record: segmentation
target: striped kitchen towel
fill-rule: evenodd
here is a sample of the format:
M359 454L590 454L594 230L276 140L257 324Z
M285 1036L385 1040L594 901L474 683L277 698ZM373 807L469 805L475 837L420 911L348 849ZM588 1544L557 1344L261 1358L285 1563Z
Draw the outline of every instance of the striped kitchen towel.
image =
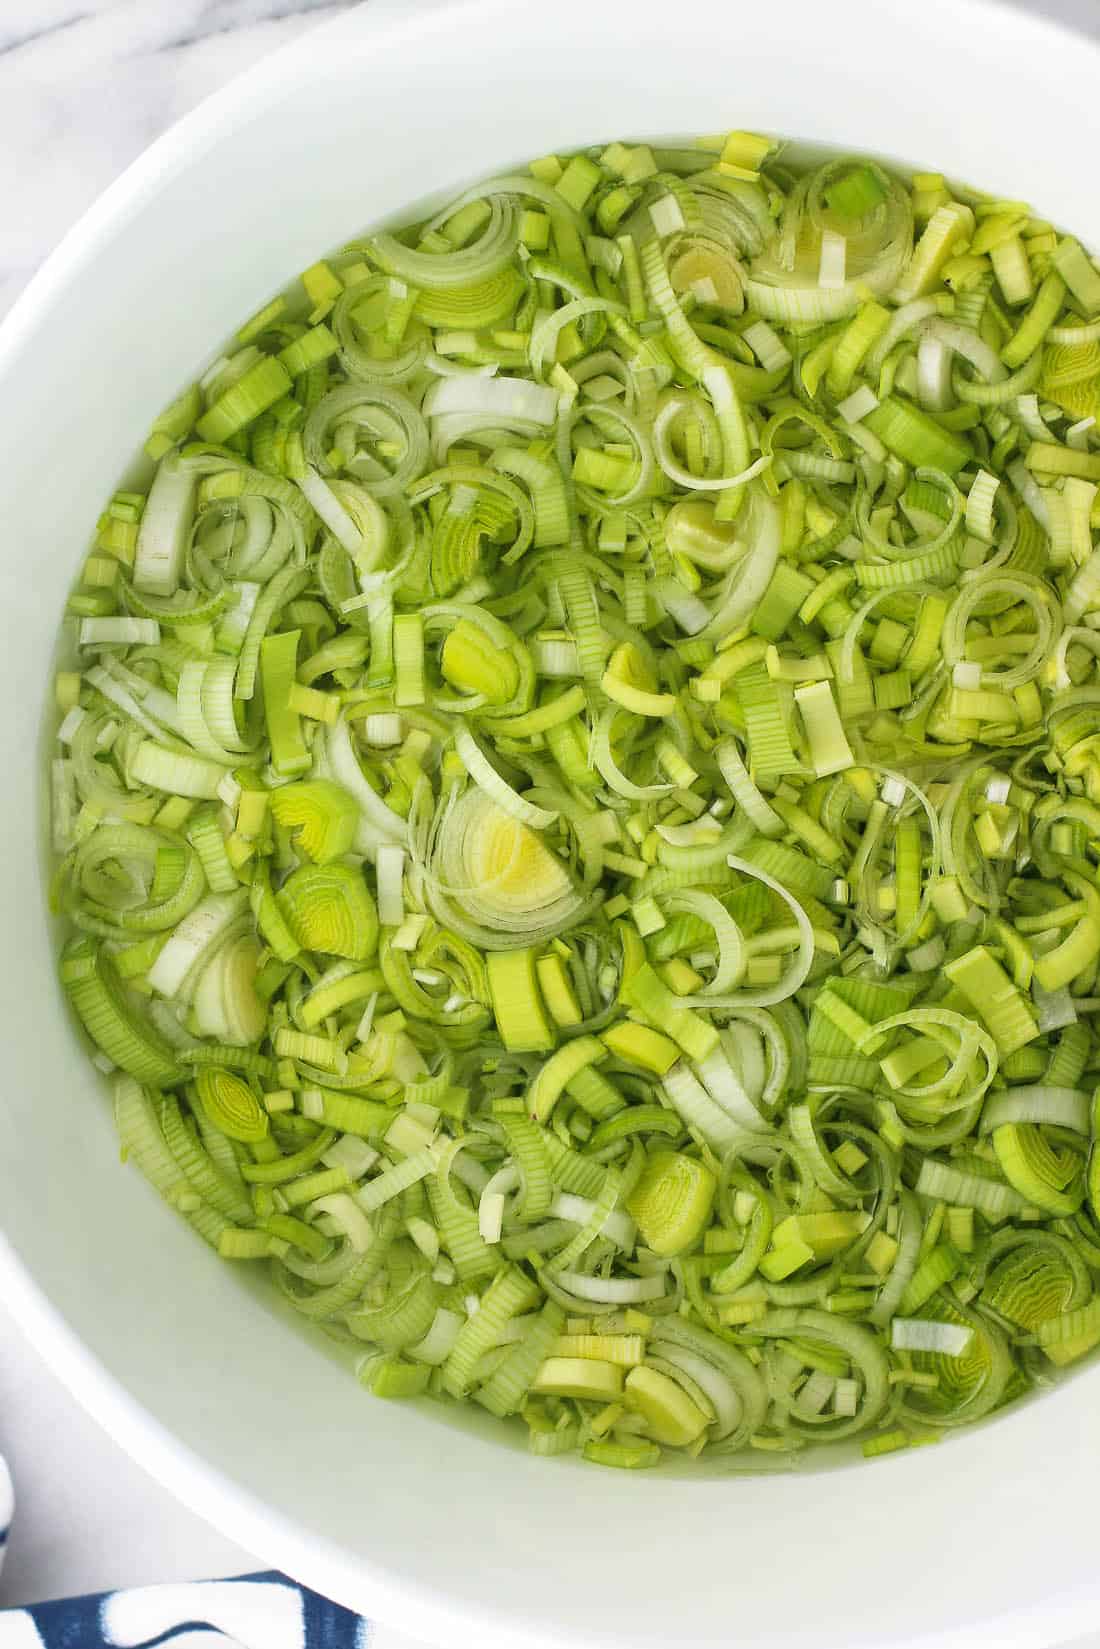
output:
M226 1579L130 1588L0 1611L0 1649L286 1649L425 1649L400 1633L372 1622L274 1572ZM13 1512L12 1482L0 1455L0 1559L2 1563Z
M172 1649L397 1649L391 1634L375 1630L367 1620L273 1572L232 1579L142 1587L36 1604L26 1608L0 1611L0 1649L150 1649L170 1644Z

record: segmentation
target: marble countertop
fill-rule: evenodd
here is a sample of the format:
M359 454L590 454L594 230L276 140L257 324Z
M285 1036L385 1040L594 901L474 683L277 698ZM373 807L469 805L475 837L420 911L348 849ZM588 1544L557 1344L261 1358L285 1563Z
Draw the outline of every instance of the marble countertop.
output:
M265 54L320 21L350 8L356 0L0 0L0 199L6 204L0 232L0 314L6 310L40 261L95 197L160 133L209 94Z
M4 313L45 255L97 194L168 125L259 57L357 0L0 0L0 265L0 316ZM184 1510L100 1431L20 1337L0 1301L0 1449L9 1459L16 1485L17 1517L0 1588L0 1606L113 1586L238 1573L255 1567L257 1561ZM1043 0L1040 9L1075 27L1100 36L1100 0ZM1099 1635L1078 1641L1071 1649L1100 1649Z

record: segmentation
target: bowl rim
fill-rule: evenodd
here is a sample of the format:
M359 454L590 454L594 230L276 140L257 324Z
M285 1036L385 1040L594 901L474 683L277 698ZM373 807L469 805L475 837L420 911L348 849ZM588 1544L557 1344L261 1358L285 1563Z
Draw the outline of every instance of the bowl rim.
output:
M176 1435L86 1346L0 1229L0 1279L13 1319L73 1397L129 1456L198 1517L265 1562L274 1561L293 1578L339 1601L349 1601L347 1549L273 1509ZM96 257L109 236L171 177L188 169L197 155L229 134L296 77L322 64L343 32L361 40L412 39L441 19L465 12L475 19L504 8L504 0L362 0L267 53L187 111L138 154L77 218L32 275L0 323L0 378L58 297ZM620 1649L623 1638L542 1628L482 1598L477 1609L423 1581L410 1582L360 1556L354 1608L362 1608L363 1592L371 1593L370 1619L455 1649ZM960 1623L949 1632L903 1629L889 1649L947 1649L955 1643L984 1641L1001 1649L1031 1649L1094 1627L1100 1602L1100 1574L1096 1580L986 1621ZM1066 11L1071 0L1042 0L1039 10L1024 0L952 0L957 9L984 15L984 28L1005 28L1018 34L1022 50L1037 37L1091 50L1100 68L1100 39ZM877 1473L904 1471L904 1455L877 1461ZM0 1488L7 1472L0 1459Z

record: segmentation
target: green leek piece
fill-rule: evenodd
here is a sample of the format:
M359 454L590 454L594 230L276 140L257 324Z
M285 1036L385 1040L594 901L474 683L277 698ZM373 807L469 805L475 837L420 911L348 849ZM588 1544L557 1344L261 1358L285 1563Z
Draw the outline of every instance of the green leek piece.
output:
M992 1035L1001 1054L1010 1054L1039 1035L1039 1028L1028 1005L1001 966L985 947L978 945L945 967L945 975L973 1006Z
M335 955L358 961L368 960L376 952L379 929L376 907L360 868L340 863L301 866L288 877L276 895L277 906L296 941L305 950Z
M754 665L739 674L736 682L737 700L745 720L751 760L752 776L759 783L768 784L794 768L796 760L790 740L790 731L779 690L761 666Z
M630 1443L592 1440L584 1444L582 1452L584 1458L594 1464L621 1469L644 1469L657 1464L661 1457L661 1451L657 1444L649 1442Z
M202 440L223 443L253 421L291 389L291 377L285 365L278 359L267 357L258 361L230 388L225 391L196 422L196 431Z
M813 592L813 582L784 561L777 565L769 585L753 616L752 629L755 634L774 642L781 637L802 605Z
M1100 1344L1100 1312L1097 1301L1094 1297L1087 1305L1047 1319L1038 1325L1038 1340L1048 1358L1057 1365L1064 1366L1076 1360Z
M560 957L555 954L538 958L536 965L538 984L544 1001L556 1025L563 1028L569 1028L580 1024L583 1017L573 988Z
M279 352L278 359L290 374L296 377L319 365L337 352L339 348L339 341L325 324L319 324L288 344Z
M772 1235L773 1244L777 1249L796 1241L804 1243L818 1260L831 1258L852 1244L867 1226L866 1216L847 1212L790 1215L774 1227Z
M352 796L340 786L328 780L315 780L289 784L275 789L270 795L270 809L277 823L294 834L298 846L316 863L325 863L343 856L352 847L359 818L359 810Z
M1085 1160L1082 1152L1071 1145L1062 1145L1048 1138L1041 1127L1026 1123L1005 1123L993 1130L992 1138L998 1161L1007 1180L1031 1204L1051 1214L1066 1216L1076 1213L1085 1197Z
M198 384L193 384L157 416L145 444L147 455L157 463L174 445L185 437L194 425L202 410L202 395Z
M474 1371L479 1358L496 1344L501 1332L512 1318L536 1302L537 1290L531 1280L516 1268L509 1267L495 1276L481 1298L478 1309L459 1330L443 1368L443 1385L454 1397L463 1394L473 1382Z
M624 642L615 650L601 680L601 687L608 696L634 714L659 718L666 716L675 708L675 695L655 691L655 684L637 648L631 642Z
M863 418L862 423L893 455L909 465L933 468L953 476L971 460L972 450L969 441L948 431L931 416L903 397L895 394L885 398Z
M630 1371L624 1383L624 1394L628 1407L643 1416L649 1434L654 1441L674 1446L684 1446L693 1442L701 1435L707 1424L707 1415L675 1380L654 1368L644 1366Z
M814 1250L809 1244L795 1237L772 1248L760 1256L757 1263L760 1274L770 1282L782 1282L814 1259Z
M213 1068L199 1070L196 1075L196 1090L205 1115L213 1127L230 1138L246 1143L254 1143L267 1137L270 1129L269 1117L249 1085L233 1072Z
M522 950L491 953L487 960L488 982L493 1010L500 1036L506 1047L514 1051L548 1051L554 1047L554 1034L546 1018L539 991L533 950Z
M1095 315L1100 309L1100 274L1079 243L1067 236L1059 242L1050 261L1088 317Z
M108 1060L142 1081L165 1086L179 1080L182 1074L173 1049L153 1027L147 1023L127 1000L119 977L104 949L89 938L74 940L62 955L61 980L72 1006L92 1041Z
M679 1058L679 1050L676 1043L663 1034L643 1025L624 1022L610 1027L602 1033L602 1042L620 1059L643 1068L655 1075L664 1075Z
M705 1057L718 1044L718 1034L715 1027L688 1009L680 1007L675 997L647 962L623 987L623 998L641 1012L658 1029L677 1043L690 1058L699 1060Z
M518 667L512 652L493 644L482 627L462 618L447 635L440 654L440 668L444 677L462 692L482 694L491 704L505 704L514 697L519 681Z
M606 1402L619 1397L623 1392L624 1372L621 1366L605 1361L593 1359L548 1357L541 1365L531 1385L531 1391L538 1395Z
M607 1056L607 1049L597 1038L582 1035L557 1050L542 1067L531 1084L528 1093L528 1107L535 1122L546 1123L556 1102L570 1081L574 1080L586 1069Z
M413 1363L397 1357L385 1357L369 1365L361 1377L362 1381L375 1396L390 1399L402 1399L421 1395L427 1390L431 1374L430 1367L422 1363Z
M706 1165L681 1153L661 1151L649 1159L625 1206L633 1216L648 1247L663 1256L679 1253L692 1246L708 1223L716 1189L715 1177Z
M280 775L291 776L307 770L310 765L310 753L304 739L298 714L290 706L290 695L294 685L300 632L289 631L265 637L260 646L260 669L266 725L271 746L272 764Z
M885 197L885 192L875 170L867 165L860 165L846 172L826 189L825 197L828 207L840 216L854 219L862 217L879 205Z
M931 290L937 283L948 260L973 234L975 220L970 208L950 199L933 212L917 243L905 273L901 276L893 295L897 304L904 304Z

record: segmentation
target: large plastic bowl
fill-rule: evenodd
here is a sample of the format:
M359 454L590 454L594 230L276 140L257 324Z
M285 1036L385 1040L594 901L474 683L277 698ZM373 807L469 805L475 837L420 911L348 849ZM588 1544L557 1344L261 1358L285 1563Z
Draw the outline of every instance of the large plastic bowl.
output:
M824 1649L981 1642L1003 1649L1048 1644L1100 1621L1094 1490L1100 1453L1100 1370L965 1437L865 1466L760 1477L635 1476L529 1457L492 1425L454 1422L436 1407L388 1405L365 1396L325 1340L289 1323L237 1269L221 1264L119 1158L104 1096L62 1008L43 902L40 728L57 616L98 510L156 412L238 322L302 266L364 225L528 155L629 134L704 132L738 124L914 161L1029 200L1094 244L1100 243L1095 134L1100 52L1049 22L968 0L795 0L752 6L717 0L556 0L556 4L387 5L374 0L260 66L160 140L78 225L23 297L0 334L0 623L0 773L2 1096L0 1100L0 1286L49 1362L120 1443L195 1510L268 1560L345 1603L432 1640L499 1648L721 1644Z

